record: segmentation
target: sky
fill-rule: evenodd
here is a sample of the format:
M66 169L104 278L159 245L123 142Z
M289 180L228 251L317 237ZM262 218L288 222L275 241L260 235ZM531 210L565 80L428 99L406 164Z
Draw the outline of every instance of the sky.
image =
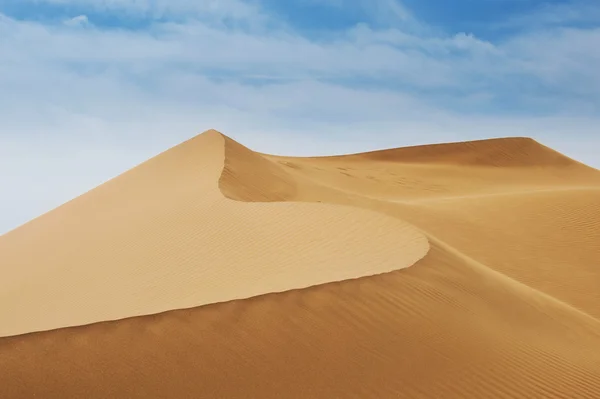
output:
M94 187L162 151L212 127L258 151L290 155L327 155L419 144L508 136L526 136L600 169L600 0L59 0L0 0L0 235Z

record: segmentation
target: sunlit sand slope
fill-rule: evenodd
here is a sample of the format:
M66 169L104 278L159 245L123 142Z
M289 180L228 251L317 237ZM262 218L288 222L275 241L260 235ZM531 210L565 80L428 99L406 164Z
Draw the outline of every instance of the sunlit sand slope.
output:
M427 253L429 246L425 236L401 220L368 210L329 204L287 203L245 203L226 199L217 186L223 169L224 137L216 132L208 132L163 154L86 194L0 238L0 263L3 277L0 281L0 335L11 335L154 313L236 299L391 271L412 265ZM249 165L249 172L260 177L270 162L256 155L256 170Z
M265 293L250 298L145 316L4 338L0 339L0 398L448 398L600 398L599 203L600 173L529 139L517 138L407 148L337 157L295 158L260 155L213 131L168 152L66 206L0 238L0 254L10 253L13 261L38 259L25 250L27 243L72 242L73 238L48 237L61 223L57 213L76 208L82 214L114 215L100 226L119 225L132 230L113 233L145 244L149 261L136 263L139 273L125 273L123 264L102 263L112 273L120 273L115 297L96 305L84 295L76 297L87 305L74 306L66 294L55 303L53 320L74 322L75 316L61 314L60 309L112 319L114 314L131 312L133 303L140 304L143 314L157 311L163 303L170 309ZM148 195L134 198L156 198L137 215L155 215L151 226L161 225L171 233L153 238L148 224L136 225L126 212L114 213L120 202L107 193L145 191L122 181L135 173L146 176ZM159 268L154 245L167 252L180 277L155 276L152 284L139 284L143 274ZM45 280L64 290L70 284L53 282L53 268L32 262L30 269L13 273L13 282L42 281L38 270L47 270ZM1 320L1 328L27 327L44 320L31 304L18 318ZM171 192L180 213L165 210L164 192ZM271 245L245 243L261 231L271 232L260 240ZM222 228L233 214L240 230ZM102 272L91 271L96 286L103 287ZM2 301L3 316L20 307ZM119 284L138 287L136 295L126 294ZM99 197L94 208L87 208L84 198ZM33 299L49 296L37 285ZM205 181L203 190L190 187L189 182ZM199 223L196 215L203 215L213 223ZM231 244L220 246L234 234L240 234ZM176 289L189 290L183 302ZM80 268L85 270L100 264L92 262ZM18 287L7 298L18 299ZM177 165L170 173L162 165ZM197 262L182 262L193 254ZM283 267L285 276L274 278Z

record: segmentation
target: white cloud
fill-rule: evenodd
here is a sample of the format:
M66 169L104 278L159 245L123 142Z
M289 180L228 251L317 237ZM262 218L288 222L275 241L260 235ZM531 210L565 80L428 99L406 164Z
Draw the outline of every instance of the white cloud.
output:
M509 53L522 61L521 67L525 71L538 78L542 82L553 88L563 90L564 95L570 93L589 96L595 101L597 113L599 111L598 104L600 88L600 50L600 28L581 29L569 28L560 28L534 33L525 34L510 40L504 46Z
M217 23L225 19L236 21L248 21L254 23L260 23L266 17L258 7L249 2L240 0L119 0L17 0L22 4L30 4L34 6L41 3L68 9L86 10L90 13L109 14L118 14L122 17L133 17L155 19L171 18L182 19L199 19Z
M402 1L398 0L303 0L303 4L315 4L336 7L342 12L359 12L364 18L363 23L368 23L382 27L395 27L407 31L424 33L430 29L415 17Z
M80 27L88 25L89 23L88 17L85 15L81 15L65 20L63 22L64 25L72 27Z

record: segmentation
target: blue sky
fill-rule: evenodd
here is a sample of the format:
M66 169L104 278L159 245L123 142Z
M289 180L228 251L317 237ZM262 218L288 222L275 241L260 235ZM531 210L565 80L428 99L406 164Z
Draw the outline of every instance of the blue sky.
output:
M278 0L0 0L0 193L0 234L95 186L168 147L209 128L215 128L257 150L295 155L338 153L415 144L505 136L529 136L596 167L600 167L600 2L596 0Z

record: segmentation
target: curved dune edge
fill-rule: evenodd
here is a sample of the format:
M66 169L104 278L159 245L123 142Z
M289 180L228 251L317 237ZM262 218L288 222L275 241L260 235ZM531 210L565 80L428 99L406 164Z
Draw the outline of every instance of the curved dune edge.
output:
M426 237L416 229L398 219L366 210L328 204L290 203L243 203L225 198L219 189L218 182L224 169L224 137L216 131L209 131L160 155L80 197L0 238L0 262L4 274L0 286L0 337L125 318L239 299L398 270L412 265L427 254L429 247Z

